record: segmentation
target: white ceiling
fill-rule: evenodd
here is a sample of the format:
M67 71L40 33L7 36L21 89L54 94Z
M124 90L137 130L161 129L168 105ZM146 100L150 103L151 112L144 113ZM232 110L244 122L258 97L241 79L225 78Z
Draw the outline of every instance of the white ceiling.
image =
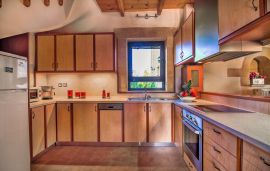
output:
M3 2L2 8L0 8L0 38L27 32L35 32L48 31L52 30L62 32L111 32L116 28L139 27L178 27L182 16L183 10L177 9L163 10L162 15L157 18L151 18L147 20L142 18L135 18L137 12L126 12L125 17L121 17L118 12L108 13L102 13L97 5L95 0L64 0L64 6L59 6L56 0L52 0L49 7L44 6L42 0L31 0L31 6L27 8L22 4L20 0L2 0ZM140 12L139 14L143 15L147 13L150 14L155 14L155 10L151 12Z

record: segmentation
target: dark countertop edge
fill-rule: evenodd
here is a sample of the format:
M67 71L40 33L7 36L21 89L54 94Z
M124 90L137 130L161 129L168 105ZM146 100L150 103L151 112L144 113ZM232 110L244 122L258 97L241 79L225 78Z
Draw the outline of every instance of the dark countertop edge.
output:
M229 97L234 98L248 100L259 101L266 102L270 102L270 97L259 96L243 95L238 95L227 93L210 92L200 92L200 94L205 94L219 96Z
M204 115L202 115L206 113L195 108L190 105L185 104L187 105L180 104L175 102L174 104L179 107L184 108L191 111L192 112L196 115L200 117L204 120L209 122L221 128L242 139L250 143L256 145L254 146L258 147L267 152L270 153L270 145L263 143L255 139L244 134L229 127L208 117ZM200 114L201 113L203 114Z

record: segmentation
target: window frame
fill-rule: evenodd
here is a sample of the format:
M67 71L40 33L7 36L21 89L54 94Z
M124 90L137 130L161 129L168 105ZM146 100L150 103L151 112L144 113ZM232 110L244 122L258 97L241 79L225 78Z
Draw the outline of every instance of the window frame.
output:
M165 46L165 41L130 41L132 42L128 42L128 91L148 90L152 91L159 90L165 90L166 74L166 65ZM141 48L145 47L145 48L149 47L153 47L154 46L160 46L160 76L158 77L133 77L132 74L132 49L134 49L136 47ZM130 83L132 82L162 82L162 87L160 88L131 88Z

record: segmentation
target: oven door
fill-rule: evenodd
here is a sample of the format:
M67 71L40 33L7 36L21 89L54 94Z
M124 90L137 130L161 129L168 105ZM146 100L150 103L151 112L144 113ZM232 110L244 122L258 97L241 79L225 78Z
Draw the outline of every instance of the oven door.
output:
M203 170L202 169L202 130L201 130L192 124L192 123L185 119L183 119L183 123L184 127L183 131L184 147L184 151L197 169L199 171Z

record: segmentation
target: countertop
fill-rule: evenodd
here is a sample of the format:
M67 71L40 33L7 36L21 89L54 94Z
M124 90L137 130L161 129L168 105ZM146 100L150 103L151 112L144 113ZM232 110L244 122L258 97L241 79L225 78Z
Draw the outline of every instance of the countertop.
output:
M203 119L224 129L230 132L236 136L255 145L264 150L270 153L270 115L254 112L256 113L232 113L224 112L220 113L216 112L205 112L192 107L194 105L217 104L209 101L198 99L194 102L190 103L185 103L178 100L156 100L142 101L144 100L129 101L127 97L112 97L109 99L103 99L100 97L89 97L85 99L69 99L59 97L61 98L55 98L52 100L41 100L38 102L30 103L30 108L32 108L55 103L83 103L81 102L89 103L93 102L102 103L140 103L138 102L147 103L145 102L152 103L173 103L178 106L189 110Z

